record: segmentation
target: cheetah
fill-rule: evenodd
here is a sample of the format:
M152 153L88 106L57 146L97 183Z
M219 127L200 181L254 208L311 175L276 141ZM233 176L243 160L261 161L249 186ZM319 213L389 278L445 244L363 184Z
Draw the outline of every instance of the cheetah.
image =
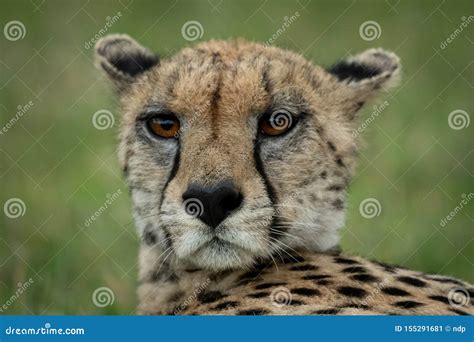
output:
M112 82L120 99L122 115L118 155L132 198L134 219L140 239L139 260L138 313L148 315L402 315L472 315L473 285L447 276L432 275L367 260L361 257L340 254L338 230L344 225L347 188L355 170L358 139L353 133L360 108L380 91L396 85L400 74L400 60L394 53L380 49L372 49L346 58L327 69L311 63L298 54L279 48L243 40L209 41L185 48L170 57L162 59L127 35L113 34L100 39L95 46L96 63Z

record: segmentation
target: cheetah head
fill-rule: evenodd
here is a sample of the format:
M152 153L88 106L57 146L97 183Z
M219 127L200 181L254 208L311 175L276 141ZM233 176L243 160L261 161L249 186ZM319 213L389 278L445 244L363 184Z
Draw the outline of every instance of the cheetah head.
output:
M96 61L116 86L121 100L123 114L120 137L119 157L130 188L138 231L150 248L157 249L177 263L190 264L210 270L218 270L247 267L260 259L288 254L298 250L326 251L338 245L338 229L343 225L346 190L354 169L356 142L353 132L356 127L355 114L372 95L394 83L400 69L398 56L381 49L371 49L342 61L328 69L312 64L299 55L285 50L244 41L209 41L190 48L185 48L170 58L161 59L126 35L111 35L100 40L96 46Z

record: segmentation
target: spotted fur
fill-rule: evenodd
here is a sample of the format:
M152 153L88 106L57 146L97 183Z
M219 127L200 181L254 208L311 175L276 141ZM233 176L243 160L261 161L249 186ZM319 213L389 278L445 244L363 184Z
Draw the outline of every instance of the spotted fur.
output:
M374 263L358 257L335 256L339 240L338 230L343 226L347 187L354 172L358 143L352 133L357 124L356 113L375 93L396 83L400 69L398 56L381 49L371 49L342 61L327 70L292 52L245 41L210 41L182 50L171 58L163 60L126 35L111 35L100 40L96 47L96 61L114 83L121 98L123 116L120 135L119 158L130 189L136 225L142 240L139 258L139 312L146 314L234 314L239 315L286 314L472 314L472 306L459 308L452 305L447 295L454 285L472 291L472 287L464 282ZM183 209L183 195L191 183L209 187L230 180L243 196L242 205L213 230ZM161 139L151 136L144 124L149 115L174 113L182 126L175 139ZM296 122L292 130L279 137L265 137L257 130L261 115L278 112L290 114L287 118ZM278 290L292 298L284 306L278 301Z

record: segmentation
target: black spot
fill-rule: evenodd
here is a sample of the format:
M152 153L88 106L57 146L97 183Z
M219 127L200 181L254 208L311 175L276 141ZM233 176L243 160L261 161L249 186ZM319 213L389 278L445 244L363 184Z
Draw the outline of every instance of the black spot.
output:
M339 184L334 184L336 185L332 185L327 188L327 190L332 191L340 191L344 189L344 186Z
M358 262L354 260L346 258L340 257L335 257L334 260L336 263L341 264L358 264Z
M336 148L334 144L330 141L328 141L327 144L330 150L335 151L336 151Z
M338 309L323 309L321 310L313 311L312 314L321 315L334 315L340 312L340 310Z
M349 80L347 81L356 80L361 80L366 78L370 78L379 74L382 71L372 66L365 65L355 61L350 62L346 61L341 61L332 66L328 71L335 76L340 80Z
M429 296L428 298L436 301L444 303L449 305L450 304L448 298L444 296L434 295L433 296Z
M341 271L344 273L365 273L367 271L364 267L358 266L352 266L345 268Z
M320 173L320 177L323 179L326 179L327 177L327 171L323 171Z
M350 277L352 278L352 279L363 282L375 282L379 281L379 278L376 277L369 274L356 274Z
M470 314L462 310L451 308L448 310L459 315L468 315Z
M260 284L255 286L255 289L259 290L266 289L273 287L286 285L286 283L282 282L276 282L274 283L266 283Z
M306 264L302 265L297 265L290 268L290 270L295 271L303 271L316 270L317 268L316 266L309 264Z
M386 294L394 296L405 296L410 295L410 293L402 289L394 287L387 287L382 289L382 291Z
M421 303L414 301L400 301L395 303L392 305L399 307L407 309L409 309L414 308L425 305L422 303Z
M150 231L146 231L143 237L143 239L146 245L151 246L155 245L156 243L156 239L157 239L155 234L154 233Z
M344 209L344 203L341 199L337 199L332 202L332 205L335 209L340 210Z
M449 283L457 285L463 286L465 285L461 282L455 279L450 278L446 277L427 277L428 279L442 283Z
M265 297L270 296L270 293L265 291L261 291L263 292L259 292L253 293L248 295L248 297L253 298L261 298Z
M417 287L424 287L426 286L426 282L416 278L407 276L401 276L396 278L398 279L398 280L404 283Z
M360 288L347 286L341 286L343 287L339 287L337 290L339 293L349 297L353 297L360 298L364 297L367 294L365 290Z
M239 302L233 301L226 301L224 302L219 304L213 307L215 308L212 309L217 310L224 310L230 308L235 308L239 306Z
M294 288L296 289L292 289L291 292L292 293L304 296L319 296L320 294L320 293L317 289L305 288Z
M391 273L395 273L397 268L395 266L380 262L376 261L373 262L378 265L384 269L387 272Z
M268 311L264 309L256 308L258 309L252 309L239 311L238 310L237 315L262 315L269 314L269 311Z
M264 273L260 270L255 270L247 272L240 277L237 284L239 286L245 285L254 281L258 278L260 278L262 273Z
M318 275L307 275L302 278L302 279L307 280L317 280L329 278L332 276L324 274L320 274Z
M291 264L304 262L306 260L300 255L293 255L289 254L291 255L285 255L281 258L281 262L284 264Z
M329 280L321 279L323 280L318 280L315 282L319 285L325 285L332 284L333 282Z
M344 167L345 165L341 158L340 157L336 159L336 162L339 166Z
M210 291L208 292L204 292L198 295L198 299L201 303L206 304L216 302L216 301L225 297L221 292L217 291Z
M195 273L201 271L201 269L186 269L185 272L190 273Z

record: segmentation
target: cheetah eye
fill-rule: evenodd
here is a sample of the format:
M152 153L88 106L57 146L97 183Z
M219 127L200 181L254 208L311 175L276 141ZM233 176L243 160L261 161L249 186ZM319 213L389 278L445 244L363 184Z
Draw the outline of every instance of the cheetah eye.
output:
M180 122L177 117L171 114L161 114L152 117L148 119L146 123L149 130L152 134L164 138L171 138L176 137L179 131L180 127Z
M260 132L264 135L271 136L277 136L282 135L287 132L292 128L296 122L296 118L292 114L285 110L280 109L264 115L261 119L259 123L259 128Z

